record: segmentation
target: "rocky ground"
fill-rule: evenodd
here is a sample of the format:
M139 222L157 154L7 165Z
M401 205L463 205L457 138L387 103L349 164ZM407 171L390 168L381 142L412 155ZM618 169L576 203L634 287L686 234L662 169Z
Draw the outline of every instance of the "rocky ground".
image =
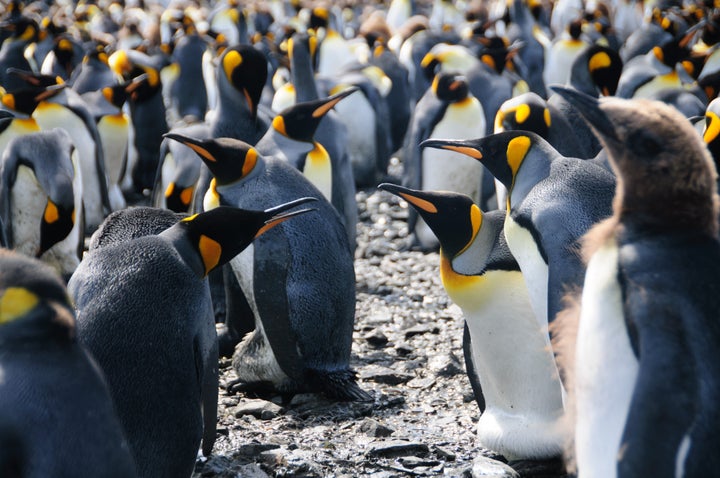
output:
M439 254L407 250L407 205L384 191L359 191L360 220L356 258L357 292L356 320L351 364L358 373L360 386L373 395L375 401L364 403L334 403L312 394L295 396L289 404L282 404L279 396L270 400L229 394L222 388L219 397L218 439L212 456L198 464L194 477L375 477L438 476L563 477L559 463L505 463L503 458L479 447L475 438L475 428L480 413L464 370L462 351L462 315L460 309L451 303L441 286L438 270ZM221 387L235 378L229 359L221 362Z

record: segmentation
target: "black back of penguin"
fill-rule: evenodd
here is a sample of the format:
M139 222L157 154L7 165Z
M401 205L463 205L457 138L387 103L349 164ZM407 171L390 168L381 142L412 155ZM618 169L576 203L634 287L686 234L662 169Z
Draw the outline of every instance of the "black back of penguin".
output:
M47 476L77 476L136 477L135 468L106 384L94 361L75 339L73 314L62 282L52 270L36 260L0 249L0 367L4 373L0 387L0 441L3 445L0 461L0 475L5 476L40 477Z
M204 428L201 410L206 400L216 400L216 396L205 390L217 384L217 354L212 308L206 282L191 271L181 260L171 244L149 235L158 228L159 219L152 214L137 232L143 237L129 240L112 233L105 239L102 231L93 238L96 248L89 252L69 282L69 287L78 311L78 337L91 350L107 377L124 427L141 476L190 476ZM125 212L108 222L110 227Z

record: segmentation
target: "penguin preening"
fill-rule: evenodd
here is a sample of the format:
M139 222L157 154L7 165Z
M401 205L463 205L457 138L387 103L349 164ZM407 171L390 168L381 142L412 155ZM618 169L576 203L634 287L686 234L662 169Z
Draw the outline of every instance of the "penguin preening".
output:
M63 130L57 128L49 131L32 133L16 137L9 142L0 159L0 216L3 220L7 237L7 246L28 256L35 257L52 266L67 279L78 265L83 245L84 232L82 224L83 210L82 193L83 189L74 148L69 135Z
M230 138L202 140L172 134L167 137L188 145L201 157L214 176L204 201L206 211L221 205L262 207L266 204L289 200L302 196L318 197L316 214L307 215L282 225L259 239L230 263L254 315L255 330L246 336L235 349L233 364L239 378L240 389L263 390L292 394L305 391L320 392L337 399L369 399L369 395L355 383L355 374L349 366L355 308L355 280L352 256L340 218L332 206L302 174L284 160L262 156L246 143Z
M584 276L584 266L577 254L577 240L594 224L610 215L615 183L614 176L607 169L590 161L562 156L543 139L534 133L523 131L508 131L478 139L462 141L432 139L424 141L423 146L450 149L470 156L482 162L488 169L508 190L504 231L508 245L523 272L534 311L541 327L546 327L563 308L562 301L566 288L581 283Z
M0 475L5 476L96 476L124 478L138 476L106 383L96 363L76 339L74 315L63 282L55 271L37 260L11 251L0 249L0 368L2 375L0 382L0 441L4 449L0 452Z
M713 475L720 466L716 451L720 445L716 391L720 385L720 369L714 355L720 342L720 330L716 318L719 306L720 277L715 266L719 260L717 172L702 139L678 111L661 103L644 100L594 99L573 91L557 90L582 113L607 149L610 162L618 178L612 217L595 226L583 239L583 254L588 262L581 298L576 337L568 337L570 375L574 384L574 453L580 477L682 476L696 477Z
M227 262L259 235L290 218L311 210L288 210L313 199L301 198L263 211L243 210L225 207L186 218L157 235L148 235L129 239L121 227L105 235L96 249L90 250L69 282L68 288L77 309L77 337L93 354L105 375L140 476L153 477L178 477L191 475L201 441L203 453L208 456L215 442L218 377L218 354L213 312L206 277L211 270ZM157 229L157 223L150 214L145 228ZM226 228L232 222L236 227Z
M390 184L382 184L378 187L399 196L418 210L440 241L440 273L443 285L451 299L463 310L468 334L464 339L464 349L470 348L470 356L465 357L470 379L482 412L478 424L478 441L483 447L499 452L509 459L538 459L555 457L562 453L565 436L560 421L563 414L563 390L557 373L548 335L536 322L522 274L505 241L502 229L506 213L498 210L483 214L469 196L457 193L413 190Z

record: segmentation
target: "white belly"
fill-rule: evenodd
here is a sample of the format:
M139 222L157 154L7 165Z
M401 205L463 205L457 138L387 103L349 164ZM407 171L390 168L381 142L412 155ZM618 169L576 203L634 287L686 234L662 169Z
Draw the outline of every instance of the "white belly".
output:
M251 334L260 334L263 345L257 352L252 354L252 359L240 370L236 370L239 379L249 383L261 381L269 381L276 384L282 383L287 377L280 367L276 359L265 334L254 297L254 248L252 244L230 261L233 271L247 299L255 318L255 324L256 330ZM237 347L235 354L245 354L245 347L251 335L250 333Z
M486 409L480 417L477 430L479 443L483 446L501 453L511 459L526 459L556 456L561 453L564 438L558 423L563 413L563 393L547 332L537 325L522 274L515 271L489 271L473 290L466 290L461 298L457 292L450 295L463 310L472 340L473 359L486 403Z
M11 192L11 203L12 241L16 251L28 256L35 257L40 249L40 231L41 221L47 202L47 195L38 182L33 171L28 167L20 165L17 170L17 177Z
M119 113L121 114L103 117L98 123L98 130L102 143L104 155L106 171L108 179L108 192L112 210L114 211L122 209L127 205L120 189L121 174L124 169L127 155L129 118L123 113Z
M581 478L612 478L616 476L617 457L638 371L638 362L633 353L626 329L622 304L622 292L617 277L618 251L617 246L613 241L606 244L593 255L587 268L582 296L582 305L576 345L576 435L575 442L578 467Z
M375 136L376 120L374 111L362 92L357 91L338 103L334 108L338 114L340 119L347 129L348 133L347 151L354 170L358 178L368 178L374 173L376 161L376 146Z
M504 231L507 243L521 270L525 279L532 307L535 313L538 323L542 328L546 329L548 325L547 314L548 288L548 266L543 259L530 232L519 225L508 215L504 224Z

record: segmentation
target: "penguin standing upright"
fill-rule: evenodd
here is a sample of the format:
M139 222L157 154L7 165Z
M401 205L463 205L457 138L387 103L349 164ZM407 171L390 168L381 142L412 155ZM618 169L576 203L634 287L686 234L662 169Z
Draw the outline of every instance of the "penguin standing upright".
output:
M16 68L22 70L30 70L31 66L24 56L24 50L31 43L35 41L38 33L38 25L33 19L20 15L4 23L0 30L11 32L9 38L5 39L0 47L0 85L7 91L14 91L24 87L25 83L22 79L7 73L8 68Z
M283 225L261 238L230 263L255 317L255 331L245 337L235 350L233 364L243 389L268 389L286 394L293 394L305 391L322 392L335 399L369 399L368 395L355 384L355 375L349 366L355 308L355 280L352 256L340 218L332 206L322 195L299 171L283 160L260 156L256 150L242 141L226 138L203 140L175 135L167 137L182 142L195 150L215 176L203 201L206 211L222 204L245 208L252 204L258 207L303 196L317 197L316 212Z
M569 90L561 92L585 116L605 146L618 179L612 217L594 227L584 238L583 252L588 262L583 289L574 351L575 431L575 454L580 477L686 476L694 477L713 476L720 467L717 450L720 446L720 408L716 399L720 384L720 363L715 359L720 341L717 311L720 307L720 276L715 265L719 262L717 172L701 138L679 112L662 103L643 100L595 99Z
M23 254L40 259L53 267L67 279L78 265L83 245L84 232L82 222L83 210L81 177L77 172L78 166L70 136L64 130L55 129L45 132L38 132L16 137L9 144L0 158L0 214L5 224L8 246Z
M472 383L479 382L476 398L480 387L484 406L478 425L478 440L483 447L499 452L509 459L538 459L558 456L562 453L565 437L560 422L563 412L563 390L557 373L548 335L539 326L534 316L522 274L505 241L502 231L505 213L498 210L483 214L468 196L449 192L419 191L382 183L379 188L400 196L416 209L440 239L440 272L443 285L451 299L462 308L468 333L463 340L472 353L464 359L476 373L468 375Z
M128 478L138 476L106 383L95 362L76 339L73 312L63 282L52 269L36 260L10 251L0 249L0 369L2 373L0 384L0 442L3 446L0 459L0 472L5 476L86 476ZM8 474L6 459L11 455L15 474Z
M186 218L159 234L128 239L121 228L115 238L111 231L86 256L67 285L77 310L77 334L79 339L93 354L105 375L140 476L147 477L189 477L192 473L201 439L203 452L206 456L211 452L215 439L217 414L218 358L214 320L206 276L212 269L227 262L260 234L292 216L309 210L285 211L309 200L304 198L264 211L251 211L223 208ZM150 214L146 229L158 227ZM232 222L236 227L226 228Z
M533 308L540 326L545 328L563 308L562 299L568 287L581 284L586 270L577 252L576 241L594 224L610 215L615 179L611 172L594 162L562 156L536 133L521 131L507 131L475 140L459 141L427 139L422 146L448 149L466 154L479 160L508 190L504 231L507 242L523 273Z
M483 166L475 160L452 151L421 149L418 144L429 138L446 138L467 139L482 136L486 128L483 107L469 91L467 82L463 76L449 73L440 73L435 78L430 89L423 97L416 107L411 126L408 134L405 167L404 185L411 188L428 191L433 190L446 190L462 193L471 197L474 202L480 202ZM435 248L439 245L438 239L421 217L411 213L409 217L409 231L414 234L414 242L426 251Z

